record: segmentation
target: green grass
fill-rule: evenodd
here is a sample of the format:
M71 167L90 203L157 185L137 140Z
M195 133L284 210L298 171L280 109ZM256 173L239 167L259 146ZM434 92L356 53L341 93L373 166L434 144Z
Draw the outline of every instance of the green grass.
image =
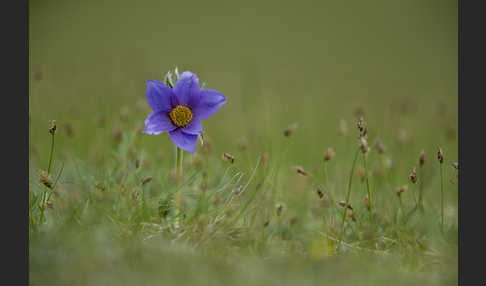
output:
M149 1L135 7L130 1L87 1L81 5L71 1L30 1L30 47L31 51L29 183L30 213L29 244L30 278L31 285L202 285L390 285L456 285L458 272L457 171L450 165L457 160L457 3L453 1L406 1L355 1L354 8L337 0L317 3L270 2L231 6L216 1L185 3ZM175 190L175 149L167 134L152 136L139 133L150 110L145 100L145 79L159 79L176 66L181 70L190 70L227 97L227 103L212 117L204 122L205 146L198 145L196 155L184 154L181 211L184 215L181 229L175 229L172 204ZM337 203L346 199L354 155L359 146L357 120L362 111L368 127L367 181L360 178L364 171L363 155L358 153L349 197L356 222L346 217L342 234L343 209ZM38 170L48 170L51 145L50 122L53 118L58 122L50 178L55 185L53 193L40 182ZM441 186L437 147L444 151L443 178L445 225L441 231ZM423 187L424 212L415 209L421 183ZM372 222L364 201L369 187L372 197ZM323 154L331 146L337 155L324 164ZM296 121L299 127L287 138L284 129ZM311 176L299 176L292 167L301 165ZM411 184L409 174L417 166L418 184ZM234 165L222 159L224 151L235 156ZM419 151L425 150L425 166L418 167ZM383 155L373 146L378 139L386 147ZM400 202L395 190L408 184ZM346 122L347 134L340 134L340 121ZM44 207L41 201L48 198L52 207ZM264 165L260 160L264 153L269 158ZM325 195L321 199L316 192L319 187ZM238 196L232 195L237 188L242 188Z

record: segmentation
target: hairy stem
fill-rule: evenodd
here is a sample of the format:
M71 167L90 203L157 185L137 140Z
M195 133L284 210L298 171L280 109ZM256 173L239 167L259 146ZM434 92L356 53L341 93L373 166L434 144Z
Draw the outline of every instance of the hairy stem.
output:
M179 190L181 185L182 179L182 165L183 157L182 159L183 153L182 154L183 150L178 147L176 147L176 182L175 203L175 207L174 211L175 221L175 226L178 227L180 226L180 190Z

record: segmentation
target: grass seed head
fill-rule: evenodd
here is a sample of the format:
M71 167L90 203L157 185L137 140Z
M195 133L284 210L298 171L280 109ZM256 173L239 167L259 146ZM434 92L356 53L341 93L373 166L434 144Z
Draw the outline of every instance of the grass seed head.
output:
M292 169L300 175L304 176L305 177L309 176L310 174L306 171L302 168L304 167L298 166L293 166Z
M52 120L51 123L51 127L49 129L49 133L54 136L57 128L56 120Z
M39 170L39 182L43 185L50 189L52 189L53 183L51 177L43 170Z
M408 185L405 185L397 189L396 193L398 197L401 197L401 194L407 190L408 189Z
M360 139L360 148L363 154L366 154L370 150L368 146L367 145L367 141L364 136L361 136Z
M360 137L362 137L366 136L367 132L366 123L363 116L360 116L357 123L357 126L360 133Z
M269 155L266 151L265 153L263 153L260 160L261 160L261 163L263 167L266 167L267 164L269 159Z
M153 178L150 176L148 178L147 176L144 180L143 178L142 185L144 185L152 181Z
M377 151L379 154L383 154L385 151L385 149L381 141L379 140L378 139L375 143L375 147Z
M443 164L444 160L444 155L440 147L438 147L437 157L440 164Z
M320 199L322 199L324 195L324 194L319 186L318 188L317 186L317 191L316 191Z
M419 156L419 166L422 167L423 167L423 166L425 162L425 154L424 150L422 150Z
M459 165L458 162L455 162L451 164L452 167L457 170L459 169Z
M413 184L416 184L418 180L417 176L416 167L414 167L411 172L410 175L410 179Z
M330 161L335 155L335 153L333 149L332 148L328 148L326 152L324 154L324 158L323 156L324 161Z
M284 133L283 131L285 137L289 137L298 127L298 123L293 123L289 125L284 131Z
M351 210L353 210L353 206L352 208L351 204L349 204L344 201L339 201L337 204L342 207L346 207Z
M224 152L222 157L223 159L224 160L231 163L232 164L233 164L235 159L234 158L232 155L226 152Z

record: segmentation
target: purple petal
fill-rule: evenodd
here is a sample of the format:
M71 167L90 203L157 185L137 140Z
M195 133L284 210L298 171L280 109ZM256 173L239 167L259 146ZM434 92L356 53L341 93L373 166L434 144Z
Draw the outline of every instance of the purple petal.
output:
M148 103L154 112L160 111L164 111L168 112L177 105L177 100L172 89L167 86L163 83L159 81L153 80L147 80L146 85L146 95Z
M186 71L182 73L177 81L173 90L177 98L180 105L187 106L193 96L198 96L199 92L199 81L196 75L189 71Z
M216 112L226 101L225 96L219 92L215 90L209 89L204 89L199 92L199 97L198 101L195 105L192 110L194 115L198 120L202 120L206 119Z
M171 131L177 128L178 127L174 126L171 120L165 111L159 111L153 113L149 115L145 121L145 128L143 132L152 135L156 135L165 132Z
M203 133L202 130L202 126L201 121L197 119L193 119L188 125L182 128L182 131L187 134L199 135Z
M196 147L197 139L198 135L188 134L184 133L181 128L179 128L169 132L170 137L176 146L177 146L182 149L191 153L193 153L196 151Z

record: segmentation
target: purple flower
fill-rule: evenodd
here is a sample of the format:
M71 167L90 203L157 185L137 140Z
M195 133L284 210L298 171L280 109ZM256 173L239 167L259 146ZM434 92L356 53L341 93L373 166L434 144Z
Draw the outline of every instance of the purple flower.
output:
M164 132L169 132L170 137L176 146L193 154L196 150L197 137L203 133L202 128L201 121L208 118L218 110L226 101L225 96L217 91L210 89L200 89L198 77L190 71L185 71L180 76L173 89L169 87L162 82L154 80L147 80L146 93L147 100L149 105L153 111L146 119L144 133L152 135L157 135Z

